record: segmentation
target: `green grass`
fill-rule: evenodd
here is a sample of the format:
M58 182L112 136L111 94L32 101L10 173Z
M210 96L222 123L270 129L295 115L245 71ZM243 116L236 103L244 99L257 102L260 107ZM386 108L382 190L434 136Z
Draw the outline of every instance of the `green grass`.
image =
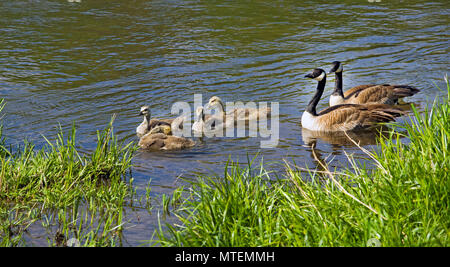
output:
M226 165L224 177L204 176L195 181L190 181L189 190L180 188L173 197L174 201L166 200L167 205L172 204L172 211L180 222L172 225L160 223L160 228L157 232L158 240L153 243L164 246L368 246L376 245L387 246L450 246L449 190L450 152L449 140L450 122L450 87L447 81L447 97L436 102L421 115L414 107L411 123L394 126L400 131L392 131L389 138L380 137L380 152L369 152L362 148L373 161L375 168L370 168L359 164L349 156L352 168L339 172L331 172L324 163L321 172L311 170L306 173L300 168L286 164L286 172L275 174L265 171L262 164L258 169L250 165L242 167L238 164ZM180 190L187 196L180 203ZM404 136L409 142L404 143Z
M125 145L118 143L112 129L113 118L110 124L103 132L97 132L97 148L90 154L80 154L76 147L76 129L74 125L69 135L65 137L61 130L54 142L47 140L47 145L40 150L36 150L34 145L26 142L20 150L16 151L6 150L2 142L2 152L0 158L0 246L22 246L27 245L24 235L30 227L38 225L44 228L47 233L47 241L49 246L64 246L71 237L77 238L81 246L113 246L120 242L120 233L123 226L124 208L133 193L132 180L129 176L132 155L136 148L132 143Z
M178 224L160 224L160 228L150 243L165 246L365 246L373 245L390 246L448 246L450 237L449 208L449 175L450 87L447 81L447 98L435 101L424 113L419 113L413 106L413 115L410 123L394 126L400 131L393 131L388 138L380 137L379 152L370 152L362 148L372 160L374 167L368 168L349 157L352 168L338 172L331 171L319 160L320 170L309 170L286 163L284 173L272 173L265 170L264 165L255 168L251 162L243 167L237 163L226 164L224 176L203 176L178 189L170 196L162 195L163 212L167 215L176 215ZM26 142L19 149L6 148L0 126L0 246L26 246L30 244L27 236L38 228L44 229L48 246L66 246L73 237L83 246L122 246L122 231L126 225L125 212L126 207L135 207L135 190L130 173L132 155L137 147L131 143L126 145L118 143L112 128L112 120L109 126L97 135L97 148L90 153L80 154L76 146L76 127L66 137L61 131L55 141L48 141L44 148L37 150L34 145ZM152 209L148 202L150 187L146 187L146 196L139 196L137 202L146 202L145 209ZM0 112L4 105L1 100Z

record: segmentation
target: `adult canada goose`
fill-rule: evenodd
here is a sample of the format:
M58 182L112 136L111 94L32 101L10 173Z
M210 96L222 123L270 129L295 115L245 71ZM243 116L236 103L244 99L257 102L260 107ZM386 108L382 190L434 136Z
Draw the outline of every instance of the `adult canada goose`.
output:
M212 107L219 107L219 113L224 114L225 120L227 116L235 119L235 123L239 120L243 120L248 121L253 120L257 120L260 118L268 118L271 113L271 107L261 108L236 108L231 110L224 113L225 109L222 100L218 96L214 96L210 98L207 106Z
M178 117L174 119L151 119L151 115L150 111L149 106L142 106L140 110L139 116L144 116L143 122L136 128L136 132L139 138L140 137L141 137L148 133L151 129L157 126L163 125L170 126L173 128L178 127L182 129L182 125L183 123L184 117Z
M325 109L318 113L316 111L316 107L323 93L326 82L326 74L324 70L320 69L314 69L313 72L305 76L305 77L314 79L318 81L318 84L316 92L302 116L302 127L315 131L333 132L338 131L348 131L360 129L370 128L381 122L385 122L394 121L396 116L397 117L405 113L401 110L384 104L367 104L363 105L355 104L342 104L333 106Z
M193 147L195 144L195 142L189 139L165 134L169 126L165 125L159 125L154 127L151 131L140 138L138 145L142 148L148 150L178 150Z
M390 104L390 105L398 103L398 99L401 98L411 96L419 92L420 90L412 86L406 85L392 85L388 84L376 85L377 84L360 85L352 88L343 93L343 81L342 77L343 69L343 64L338 61L332 62L332 67L328 74L335 72L335 87L330 99L330 107L339 104L362 104L369 103Z

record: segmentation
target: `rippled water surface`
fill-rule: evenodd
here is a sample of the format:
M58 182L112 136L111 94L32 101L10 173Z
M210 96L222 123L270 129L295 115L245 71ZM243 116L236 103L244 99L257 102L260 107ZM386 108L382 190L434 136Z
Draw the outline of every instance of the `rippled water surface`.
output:
M300 126L301 114L315 91L316 83L303 76L313 68L320 67L328 70L332 61L339 60L344 63L344 89L361 84L374 83L411 84L421 89L420 93L406 100L423 107L440 92L433 83L443 87L443 75L449 72L449 14L448 1L383 1L372 3L365 1L260 1L251 4L246 1L125 1L83 0L80 4L63 1L0 1L0 95L7 103L2 121L8 144L17 145L27 139L39 145L45 144L42 135L50 138L56 136L58 124L67 131L74 121L77 126L77 136L83 151L90 151L96 142L96 131L105 128L113 113L118 114L113 128L123 142L136 141L135 129L142 119L138 115L140 105L150 105L153 117L170 118L172 104L178 101L194 102L194 94L202 94L204 104L214 94L226 101L278 102L280 109L280 138L278 148L260 149L260 138L221 138L207 139L192 149L168 153L139 151L135 157L133 173L138 186L145 186L151 178L153 194L170 193L179 183L178 176L191 177L203 173L222 172L227 159L244 161L257 154L267 162L287 160L303 166L315 166L310 148L304 145L309 135ZM333 159L332 165L347 164L343 152L361 153L341 136L313 136L317 141L317 150L322 158ZM131 228L126 231L126 244L135 245L150 237L157 222L156 214L139 216L130 211ZM327 106L329 94L334 85L334 77L330 76L319 109ZM376 141L370 136L361 136L364 145L372 148Z

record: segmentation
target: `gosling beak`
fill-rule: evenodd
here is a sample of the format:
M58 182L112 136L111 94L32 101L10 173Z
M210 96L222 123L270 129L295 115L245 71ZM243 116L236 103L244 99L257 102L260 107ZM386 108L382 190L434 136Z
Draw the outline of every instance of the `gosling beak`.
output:
M140 112L138 116L143 116L144 115L143 112Z

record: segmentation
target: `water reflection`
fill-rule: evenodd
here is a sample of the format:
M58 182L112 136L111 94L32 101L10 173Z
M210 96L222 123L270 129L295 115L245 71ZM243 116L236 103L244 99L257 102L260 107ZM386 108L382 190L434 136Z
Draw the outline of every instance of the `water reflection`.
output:
M342 146L352 147L356 146L355 141L359 146L376 145L378 139L382 136L388 137L389 135L387 127L380 127L375 129L360 131L338 132L323 132L311 131L302 127L302 140L306 145L311 146L319 140L332 145L335 149L340 150L341 145Z

